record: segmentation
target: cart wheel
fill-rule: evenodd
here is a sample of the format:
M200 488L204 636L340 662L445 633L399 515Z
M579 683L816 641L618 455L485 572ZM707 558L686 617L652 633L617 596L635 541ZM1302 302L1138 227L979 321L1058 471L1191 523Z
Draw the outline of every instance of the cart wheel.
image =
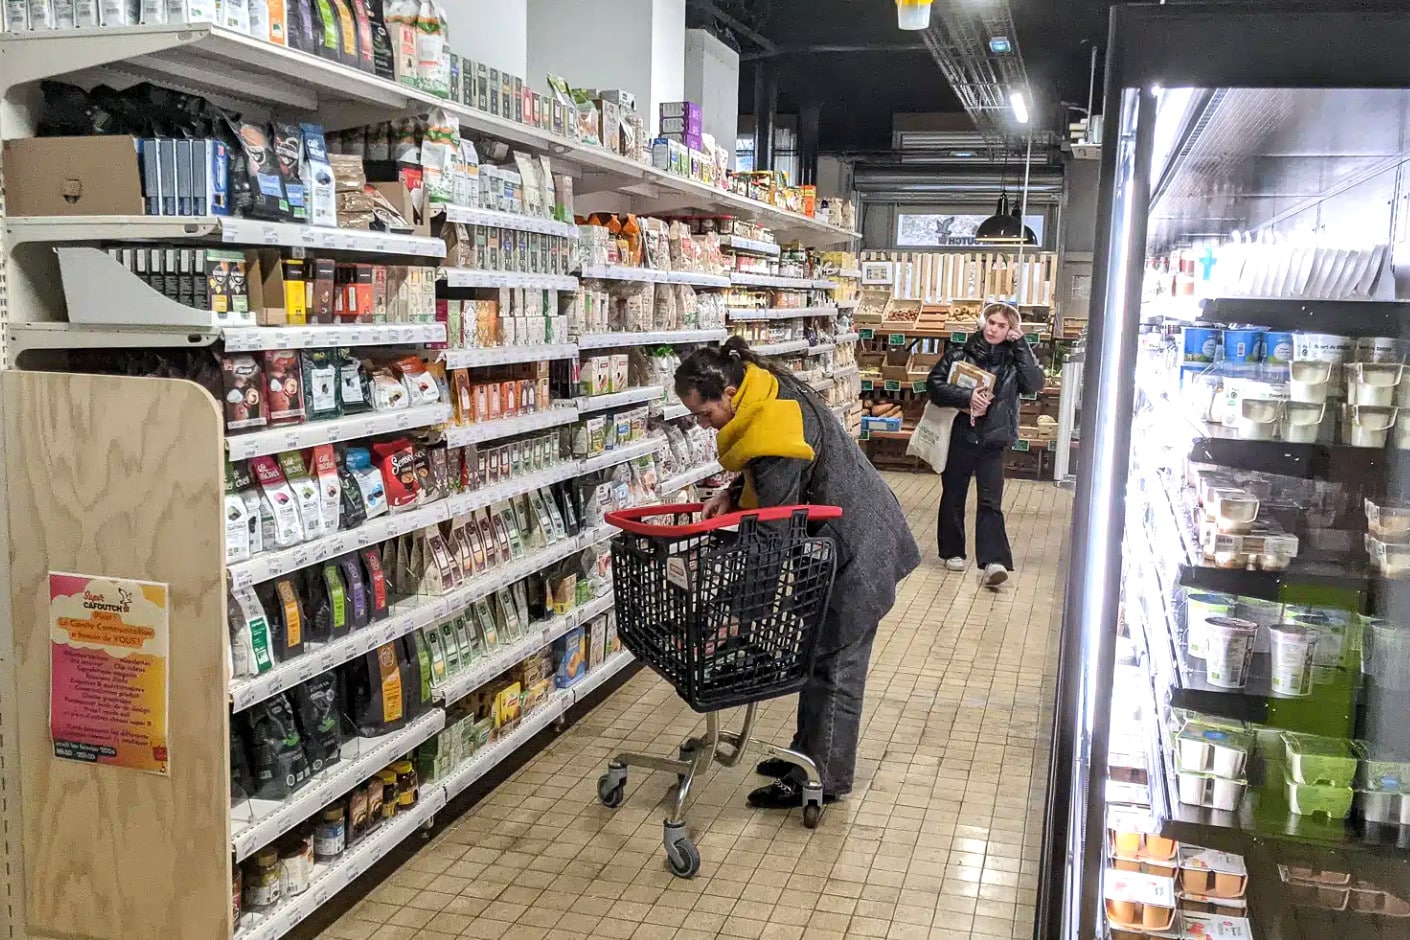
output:
M671 843L667 843L666 848L667 859L670 869L675 876L688 879L693 878L698 874L701 866L701 857L697 848L691 839L686 835Z
M609 775L603 775L598 782L598 796L602 805L610 809L617 809L623 804L625 795L625 780L614 782Z
M820 821L822 813L822 806L815 804L808 804L803 807L803 823L806 829L815 829L818 825Z

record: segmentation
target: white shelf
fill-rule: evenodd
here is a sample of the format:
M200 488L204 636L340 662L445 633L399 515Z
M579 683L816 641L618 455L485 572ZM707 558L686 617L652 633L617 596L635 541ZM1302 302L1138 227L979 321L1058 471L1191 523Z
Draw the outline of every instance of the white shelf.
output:
M728 276L690 272L664 271L642 267L615 265L584 265L579 275L581 279L594 280L616 280L646 283L659 283L680 284L704 287L730 287L730 280Z
M576 400L579 413L587 413L659 400L664 396L664 389L660 386L645 386L637 388L631 388L624 391L598 395L580 397Z
M229 694L232 712L239 712L346 662L351 661L376 648L450 616L449 596L437 598L413 597L393 604L387 618L373 623L337 640L306 652L298 658L274 666L270 671L257 676L232 679Z
M481 749L470 759L435 783L442 791L448 801L454 799L564 714L573 701L570 689L555 692L538 705L532 713L522 719L518 727Z
M578 355L579 347L573 343L533 344L476 349L447 349L441 354L447 369L476 368L520 363L573 358Z
M318 538L290 548L262 553L251 559L228 566L228 576L232 589L239 589L279 577L284 574L442 522L451 518L581 474L581 462L570 462L467 493L459 494L412 511L380 516L358 527Z
M859 333L855 332L839 334L834 338L835 344L840 345L855 343L860 339Z
M855 309L860 307L861 299L843 299L835 301L835 305L840 309Z
M860 279L862 275L860 268L844 268L839 271L836 276L838 277L850 279Z
M442 259L446 252L444 240L437 238L361 230L330 228L290 222L275 222L231 216L171 216L116 215L104 216L8 217L4 223L9 246L29 242L66 243L97 241L171 241L193 239L243 246L288 247Z
M681 402L664 405L661 409L661 415L664 420L671 421L686 417L691 414L690 409Z
M608 657L595 669L591 671L580 681L565 691L572 692L574 705L582 701L613 677L629 666L635 659L630 652L623 650Z
M333 443L428 427L444 423L451 418L451 407L446 404L435 404L388 412L373 412L341 418L283 426L261 431L233 434L226 437L227 452L230 460L239 460L286 451L306 449L320 444Z
M811 381L807 383L812 389L821 393L831 389L834 385L834 379L829 376L824 378Z
M578 347L583 350L636 346L702 344L704 343L723 342L729 335L723 328L715 330L697 330L642 332L621 332L583 335L578 338Z
M579 465L580 475L585 475L657 452L664 442L660 437L636 442L618 447L603 454L584 459Z
M716 474L722 472L722 468L718 461L709 462L666 479L658 485L658 494L663 497L669 495Z
M855 364L850 365L841 366L834 369L833 374L834 379L839 379L843 377L855 374L859 374L859 366Z
M821 305L798 308L727 308L727 318L734 322L799 319L821 317L836 317L839 308L831 305Z
M332 861L315 865L309 889L300 895L284 900L271 911L262 915L246 914L244 922L249 925L235 933L235 940L277 940L319 909L333 896L351 884L374 864L416 831L430 824L433 818L446 804L445 790L435 785L422 785L418 802L410 811L398 814Z
M809 342L805 339L772 344L760 345L751 347L753 352L761 356L781 356L805 351L809 349Z
M552 154L555 162L661 190L675 206L739 216L769 225L782 240L801 237L822 243L850 242L860 238L860 233L699 182L674 175L585 144L376 77L371 74L209 24L176 23L152 26L110 27L4 34L0 41L0 60L5 61L0 92L19 84L97 70L105 78L117 73L224 99L269 102L303 113L345 113L347 123L370 123L440 107L460 121L462 127Z
M517 288L549 290L571 292L578 289L578 280L570 276L513 272L500 272L463 268L445 268L446 283L449 288Z
M737 286L773 287L778 288L806 290L814 288L817 283L813 279L759 274L736 273L731 276L732 283Z
M509 646L499 647L491 654L442 684L435 689L435 697L446 706L452 705L568 632L577 624L575 611L535 628L532 634Z
M298 326L224 328L221 335L227 352L244 352L268 350L348 347L379 345L419 345L445 343L447 327L441 323L381 323L377 324L314 324Z
M495 210L446 204L444 214L447 222L452 223L493 227L544 234L568 238L576 238L578 233L576 225L549 218L524 215Z
M811 283L812 287L817 289L828 290L836 289L839 285L833 281L828 279L814 279Z
M233 852L237 863L302 823L334 800L366 781L370 775L435 735L445 726L445 711L435 707L402 729L376 738L354 738L344 743L341 760L284 801L250 800L233 808L231 824Z
M523 416L504 418L468 425L460 425L446 428L444 436L448 447L461 447L466 445L549 429L572 423L578 419L578 412L572 405L555 405L545 410Z
M810 347L805 354L809 356L817 356L834 351L836 347L833 343L822 343Z
M634 659L629 652L622 651L608 658L575 685L555 692L537 707L532 714L523 719L517 728L480 750L470 759L435 783L442 788L447 800L454 799L510 756L522 746L553 723L575 704L579 703L608 680L629 666Z
M779 257L781 250L780 246L775 243L745 238L740 236L726 235L720 237L720 243L723 248L739 252L762 255L770 257Z

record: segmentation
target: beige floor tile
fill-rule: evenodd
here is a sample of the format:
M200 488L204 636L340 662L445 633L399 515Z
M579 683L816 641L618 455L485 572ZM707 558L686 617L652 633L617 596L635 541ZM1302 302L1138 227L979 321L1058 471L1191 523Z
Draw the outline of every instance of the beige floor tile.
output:
M319 936L319 940L451 940L583 940L587 938L794 940L1028 938L1034 915L1056 654L1055 619L1063 598L1057 563L1069 526L1070 495L1046 483L1008 482L1005 509L1019 573L1001 594L979 589L973 570L950 574L934 556L934 518L940 487L934 474L887 474L926 558L903 585L873 647L855 792L828 809L818 830L802 829L799 814L759 814L745 807L746 792L760 784L749 759L733 771L717 767L700 782L689 816L703 860L701 877L688 882L673 878L662 863L660 820L669 813L671 786L665 775L631 769L626 803L614 812L597 805L596 780L608 758L621 750L669 754L683 738L703 730L703 722L655 675L642 672L440 833ZM780 699L760 707L757 735L784 744L792 734L794 702ZM723 716L725 728L737 726L742 711Z

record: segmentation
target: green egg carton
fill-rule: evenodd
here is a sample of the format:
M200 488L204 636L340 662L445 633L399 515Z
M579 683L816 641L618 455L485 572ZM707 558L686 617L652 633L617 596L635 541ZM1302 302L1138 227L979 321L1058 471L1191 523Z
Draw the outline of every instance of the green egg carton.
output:
M1300 784L1289 777L1285 779L1289 807L1292 813L1302 816L1312 816L1325 815L1331 820L1343 820L1349 816L1355 795L1354 791L1348 787L1341 787Z
M1356 778L1357 765L1363 750L1354 742L1344 739L1285 732L1282 736L1287 753L1290 780L1300 784L1349 790Z

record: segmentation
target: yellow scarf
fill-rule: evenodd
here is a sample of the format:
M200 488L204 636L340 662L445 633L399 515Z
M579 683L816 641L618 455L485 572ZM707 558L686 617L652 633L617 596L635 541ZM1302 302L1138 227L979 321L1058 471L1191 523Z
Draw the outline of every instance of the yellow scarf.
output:
M742 382L732 401L734 416L717 434L720 465L732 472L744 472L751 459L773 457L813 460L814 452L805 439L801 409L797 401L778 399L779 381L768 369L749 364ZM758 508L758 497L747 471L740 506L744 509Z

